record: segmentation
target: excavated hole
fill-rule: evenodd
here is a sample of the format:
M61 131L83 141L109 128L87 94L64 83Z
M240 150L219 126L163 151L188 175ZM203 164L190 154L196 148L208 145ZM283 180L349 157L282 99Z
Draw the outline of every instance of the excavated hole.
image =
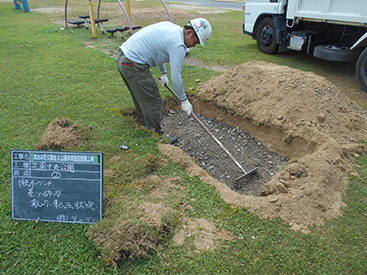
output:
M236 182L236 179L245 174L226 154L220 147L200 125L196 121L193 117L188 117L184 112L180 110L180 106L174 101L169 100L165 102L162 126L165 132L173 136L178 137L178 146L193 159L194 159L199 166L204 169L214 178L224 183L236 192L246 195L258 196L261 188L263 186L287 163L288 158L279 155L266 149L261 143L256 141L249 133L241 129L237 126L232 126L222 121L203 116L199 110L209 110L215 113L214 108L193 97L189 97L198 116L209 130L215 136L243 167L247 172L257 167L256 173L247 176ZM220 117L220 111L217 111L217 117Z

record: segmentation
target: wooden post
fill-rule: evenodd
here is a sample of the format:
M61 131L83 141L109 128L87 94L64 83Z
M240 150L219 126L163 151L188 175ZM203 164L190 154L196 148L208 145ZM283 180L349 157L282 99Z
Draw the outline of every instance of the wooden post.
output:
M131 21L131 13L130 4L130 0L126 0L126 11L130 21Z
M89 10L91 22L91 27L92 33L94 38L97 38L97 32L96 30L95 21L93 9L93 5L92 0L89 0Z
M126 4L125 7L128 18L131 23L131 13L130 4L130 0L126 0ZM131 32L129 28L128 32L131 33Z

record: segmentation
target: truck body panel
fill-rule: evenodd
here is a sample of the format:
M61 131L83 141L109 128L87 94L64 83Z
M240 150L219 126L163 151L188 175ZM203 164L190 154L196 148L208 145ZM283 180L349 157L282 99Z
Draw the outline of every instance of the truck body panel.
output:
M244 33L251 33L254 28L255 25L259 16L264 15L262 16L277 14L283 14L284 12L284 8L283 8L287 1L286 0L282 0L277 3L270 3L269 0L261 0L254 2L250 0L246 0L245 2L245 6L246 6L246 2L251 2L251 4L248 9L246 8L244 12Z
M339 24L346 24L359 26L363 25L367 26L367 0L356 0L352 1L340 0L289 0L286 16L287 19L298 19L315 21L328 22Z

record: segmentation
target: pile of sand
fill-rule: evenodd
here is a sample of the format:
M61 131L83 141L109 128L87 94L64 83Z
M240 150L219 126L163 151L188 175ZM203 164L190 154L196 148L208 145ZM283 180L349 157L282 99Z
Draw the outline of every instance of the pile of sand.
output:
M90 126L87 128L79 124L74 124L67 119L60 120L56 118L54 121L50 122L39 143L35 145L35 148L41 150L61 150L75 147L88 140L91 134L92 126Z
M203 101L200 105L205 107L195 106L196 110L206 116L211 116L247 131L268 149L292 160L263 187L258 198L238 194L230 190L227 186L205 176L206 182L215 185L226 201L242 206L263 218L273 218L280 217L295 229L306 228L314 224L322 224L325 219L331 219L342 215L342 196L348 186L350 173L359 176L353 170L354 159L362 153L363 147L359 142L367 139L367 114L347 98L331 83L316 74L264 62L251 62L231 68L219 77L215 77L199 87L199 98ZM163 149L168 155L172 155L167 149Z

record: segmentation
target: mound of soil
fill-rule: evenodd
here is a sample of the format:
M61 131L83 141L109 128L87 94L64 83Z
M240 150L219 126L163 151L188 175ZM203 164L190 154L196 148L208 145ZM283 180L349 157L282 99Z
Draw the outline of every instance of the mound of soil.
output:
M343 202L342 196L348 186L350 173L357 175L353 170L354 158L363 152L363 146L358 142L366 139L367 114L347 98L331 83L322 77L315 74L264 62L250 62L229 69L223 75L213 78L199 87L199 99L191 99L195 110L206 117L222 121L241 130L249 132L252 137L265 148L286 158L291 159L285 167L268 181L261 189L258 197L242 195L234 192L227 186L211 178L210 183L216 186L226 201L242 206L263 218L273 218L280 217L295 229L305 228L315 224L323 224L324 220L339 217L342 213ZM161 146L162 151L179 161L180 149L172 146ZM185 161L188 168L187 159L182 157Z
M84 129L78 124L73 124L67 119L60 120L55 118L48 126L42 137L40 142L34 146L35 148L41 150L62 150L68 148L76 147L89 138L91 133L92 127L91 125L88 129Z

